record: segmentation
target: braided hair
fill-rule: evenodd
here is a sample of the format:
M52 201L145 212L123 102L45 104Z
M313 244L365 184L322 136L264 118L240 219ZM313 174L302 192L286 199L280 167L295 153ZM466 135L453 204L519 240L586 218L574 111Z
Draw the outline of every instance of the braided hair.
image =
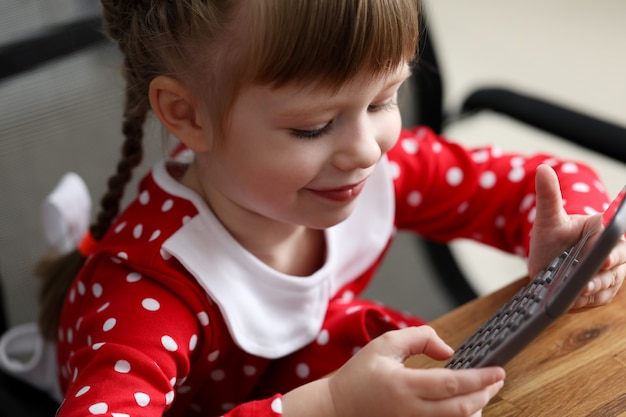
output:
M210 114L217 143L237 93L244 85L257 83L278 86L293 82L303 84L312 83L321 87L338 88L358 74L366 74L374 77L392 73L400 65L413 60L417 48L419 2L415 0L326 0L304 1L282 0L102 0L104 24L107 33L118 45L124 57L123 71L126 81L126 93L122 129L125 138L115 173L109 178L107 190L100 202L100 209L89 231L94 241L102 239L120 212L120 202L134 169L142 160L143 125L150 110L149 94L151 81L160 76L171 77L192 86ZM55 341L62 306L66 295L86 257L76 251L59 258L41 260L36 272L41 277L39 325L45 337Z

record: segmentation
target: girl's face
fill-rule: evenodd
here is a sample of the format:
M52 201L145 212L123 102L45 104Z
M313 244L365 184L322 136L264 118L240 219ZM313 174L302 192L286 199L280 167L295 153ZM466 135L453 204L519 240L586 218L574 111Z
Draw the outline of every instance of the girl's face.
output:
M234 224L261 225L258 221L320 229L330 227L346 219L354 209L356 200L369 176L384 153L392 147L398 138L401 126L400 115L396 100L399 87L410 74L408 65L404 65L388 77L372 80L359 76L336 92L313 87L289 85L274 89L267 86L251 86L242 88L233 105L230 119L218 144L197 155L195 168L201 190L211 207L226 226Z

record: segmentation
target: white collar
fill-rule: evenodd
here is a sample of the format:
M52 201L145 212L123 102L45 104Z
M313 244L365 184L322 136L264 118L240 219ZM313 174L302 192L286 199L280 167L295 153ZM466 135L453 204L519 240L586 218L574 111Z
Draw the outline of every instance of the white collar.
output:
M169 176L163 163L157 165L153 171L153 177L159 186L170 193L191 200L199 214L187 222L163 244L163 248L177 258L196 279L219 306L234 340L246 352L266 358L282 357L299 349L314 340L321 329L330 298L345 285L366 271L378 258L386 246L393 232L394 210L393 184L388 162L385 157L368 180L353 212L347 220L326 230L328 257L323 267L309 277L294 277L275 271L243 248L226 230L199 196Z

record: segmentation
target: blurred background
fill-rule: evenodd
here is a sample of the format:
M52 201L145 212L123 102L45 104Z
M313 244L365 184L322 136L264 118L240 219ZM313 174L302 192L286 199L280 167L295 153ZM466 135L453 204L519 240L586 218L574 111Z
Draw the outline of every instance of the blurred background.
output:
M504 149L527 153L547 151L562 157L583 160L596 167L613 196L626 181L626 165L577 146L492 112L483 112L470 118L454 118L464 97L477 88L488 85L502 86L545 98L622 126L626 126L626 55L621 51L626 40L626 3L619 0L565 0L510 2L491 0L426 0L423 5L428 21L431 39L439 60L444 109L453 121L444 130L445 136L470 146L496 142ZM34 320L37 309L33 266L46 249L40 222L40 206L45 197L65 172L74 170L85 179L95 200L103 193L105 180L112 172L121 142L120 125L124 83L119 75L120 57L114 46L105 41L25 71L0 78L0 242L0 273L8 325ZM440 316L458 304L441 281L421 240L401 232L367 295L429 319ZM99 2L90 0L0 0L0 52L6 52L9 46L61 24L99 16ZM523 260L469 242L459 241L452 244L452 251L470 285L478 295L486 294L526 274ZM137 172L143 172L164 152L160 128L151 121L146 160ZM402 107L408 125L412 119L414 109L409 96Z

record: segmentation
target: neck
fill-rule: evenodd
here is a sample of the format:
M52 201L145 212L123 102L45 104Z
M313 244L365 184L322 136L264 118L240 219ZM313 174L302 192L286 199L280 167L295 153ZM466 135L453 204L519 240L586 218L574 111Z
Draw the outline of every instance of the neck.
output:
M324 264L326 252L325 235L323 230L316 230L300 225L296 225L280 222L240 208L226 207L218 201L210 201L193 168L189 168L183 175L180 182L200 194L215 215L238 243L260 260L277 271L294 276L310 276Z

